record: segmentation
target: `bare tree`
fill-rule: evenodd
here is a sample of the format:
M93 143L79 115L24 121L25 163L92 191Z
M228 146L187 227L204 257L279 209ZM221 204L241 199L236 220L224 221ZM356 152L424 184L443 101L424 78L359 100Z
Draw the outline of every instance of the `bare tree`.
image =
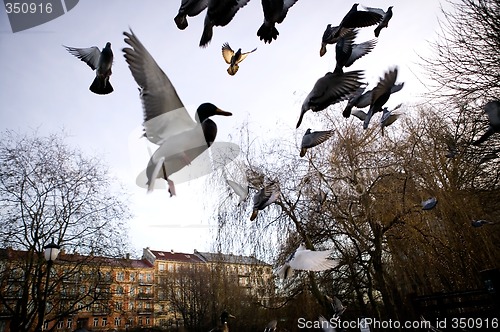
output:
M99 285L103 281L94 270L104 262L92 262L95 256L123 257L123 252L128 249L125 220L130 216L117 183L109 174L106 168L98 158L84 156L81 152L66 145L62 134L43 137L17 134L11 131L4 131L0 145L0 198L2 202L2 214L0 218L0 237L2 246L24 252L24 256L9 261L0 268L0 288L11 290L0 295L0 300L11 317L10 331L41 330L43 320L55 321L82 308L89 308L95 301L102 300L103 293ZM43 257L43 249L52 239L67 252L81 253L80 259L75 261L75 255L61 255L55 263L53 271L47 271L47 265ZM19 271L14 284L10 278L10 268ZM55 273L46 285L44 276L48 273ZM62 281L78 281L79 286L70 286ZM47 289L48 299L43 295Z
M430 78L435 84L436 92L434 96L452 99L458 104L466 102L471 105L481 105L493 98L497 99L500 94L500 56L498 52L500 48L500 3L495 0L450 0L450 9L443 10L444 17L441 23L441 32L437 41L430 43L435 53L424 59L424 67L428 69Z

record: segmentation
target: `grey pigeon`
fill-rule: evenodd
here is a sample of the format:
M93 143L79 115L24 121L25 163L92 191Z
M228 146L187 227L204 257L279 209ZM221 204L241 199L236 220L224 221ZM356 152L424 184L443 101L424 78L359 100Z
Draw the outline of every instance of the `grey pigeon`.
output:
M336 317L340 317L344 312L347 309L342 303L335 295L332 300L329 296L325 296L327 300L331 303L334 314Z
M276 40L279 33L275 26L276 23L281 24L286 17L288 10L299 0L262 0L262 6L264 14L264 21L260 28L259 28L257 32L257 36L266 43L270 43L274 40Z
M343 112L343 116L347 118L349 117L352 109L354 107L362 108L370 106L371 101L373 92L373 90L370 90L364 93L365 87L360 87L360 89L358 90L349 97L349 100L347 105ZM399 83L394 85L391 89L391 94L400 91L403 87L405 83Z
M204 24L204 29L200 40L199 47L206 47L212 39L214 26L224 26L228 24L233 18L240 8L244 7L250 0L208 0L207 12L205 17Z
M348 28L343 28L339 26L333 26L333 28L331 24L328 24L322 36L322 39L320 51L320 55L321 57L327 52L326 45L329 44L333 44L337 43L339 39L349 32L353 30L354 29Z
M294 270L319 271L324 271L336 267L339 263L339 261L328 257L332 254L332 250L318 251L313 251L305 248L305 247L302 243L296 250L295 252L290 255L285 263L278 269L277 274L281 279L285 279L293 275Z
M239 68L239 63L245 59L248 55L249 54L257 50L257 48L253 49L253 50L248 52L242 53L240 48L235 52L232 50L228 43L224 43L222 47L222 55L226 63L230 65L228 69L227 70L228 74L233 75L235 75Z
M489 125L488 130L478 139L471 144L476 146L486 141L489 137L495 133L500 132L500 101L496 100L495 101L491 101L487 103L484 107L484 112L488 115Z
M435 197L432 197L426 200L421 203L422 209L423 210L430 210L434 208L437 204L438 201L437 200Z
M365 27L377 24L382 20L382 16L378 13L369 11L358 11L357 7L359 3L355 3L349 11L344 17L339 25L340 28L358 28ZM338 29L334 37L338 37L340 33L341 29Z
M393 68L384 74L384 77L380 79L380 80L376 87L372 91L371 101L370 104L370 108L364 121L363 126L364 129L367 129L368 125L373 114L382 110L382 106L388 101L391 94L397 78L398 70L397 68Z
M382 29L388 27L388 23L392 17L394 15L393 14L392 10L393 6L390 6L385 13L382 9L377 8L365 7L365 9L371 12L374 12L379 14L383 16L381 21L375 29L373 34L377 37L379 37L379 35Z
M301 146L300 157L304 156L308 148L311 148L320 144L324 142L330 138L334 134L334 130L323 131L319 131L311 132L311 129L307 129L302 139Z
M491 225L496 223L490 221L484 220L472 220L471 225L476 228L481 227L484 225Z
M322 111L329 106L346 99L363 84L359 81L362 79L364 71L360 70L341 73L335 73L329 72L323 77L317 80L313 88L304 101L301 108L301 113L296 128L300 126L304 115L308 110L312 110L314 112Z
M375 46L378 40L374 39L358 44L354 44L354 39L356 38L357 32L356 30L352 30L342 37L341 36L339 40L336 45L336 66L334 72L343 72L342 67L349 67L358 59L369 53Z
M276 332L277 330L277 320L273 320L269 322L264 330L264 332Z
M380 119L381 133L383 137L384 135L384 128L390 125L396 121L401 115L402 114L396 113L392 113L396 110L401 107L402 104L399 104L399 105L390 111L389 111L387 107L384 107L382 111L382 115Z
M208 0L181 0L181 4L179 8L178 13L175 17L174 20L178 28L182 30L186 29L188 25L187 16L192 17L197 15L206 8L208 4Z
M96 71L96 76L93 82L89 88L90 91L100 95L104 95L113 92L113 88L109 80L112 73L113 53L111 49L111 43L107 42L105 47L100 51L98 47L94 46L89 48L76 48L64 46L69 52L87 64L91 69Z
M254 202L252 214L250 218L251 221L255 220L258 214L258 210L262 210L271 204L277 201L280 195L280 191L278 183L272 182L260 190L255 195L253 199Z

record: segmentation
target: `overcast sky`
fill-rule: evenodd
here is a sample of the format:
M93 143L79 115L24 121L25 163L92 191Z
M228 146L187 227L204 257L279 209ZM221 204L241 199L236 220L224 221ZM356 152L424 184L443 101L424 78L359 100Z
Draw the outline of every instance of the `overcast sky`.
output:
M205 204L199 186L204 184L203 179L176 186L177 197L170 198L164 189L149 194L135 185L135 177L146 166L148 159L147 151L139 139L143 117L137 86L125 62L121 49L125 46L123 32L131 28L169 77L191 115L202 102L211 102L226 111L232 112L234 116L214 118L219 128L217 141L239 141L237 128L248 120L251 136L263 139L278 134L301 137L316 114L308 111L299 130L295 130L301 103L318 78L335 67L334 46L330 45L325 56L320 58L319 53L322 34L327 24L337 25L354 3L347 1L319 0L299 0L290 10L284 22L276 27L280 34L271 44L265 44L255 35L263 20L261 1L252 0L236 14L232 22L224 27L215 27L211 44L204 49L198 47L203 27L205 11L193 18L188 18L189 26L185 31L178 30L173 20L181 0L81 0L73 10L50 22L22 32L12 33L6 12L0 13L0 128L26 133L36 128L41 135L63 130L69 134L68 143L92 154L101 156L114 174L132 194L131 207L134 217L130 224L132 243L137 252L148 246L153 249L191 252L195 249L209 251L212 240L207 218L216 207ZM385 9L392 4L394 15L387 29L382 30L376 47L371 53L357 61L351 69L365 69L365 80L371 89L387 69L394 66L399 66L398 82L405 82L405 88L391 98L386 106L392 107L404 102L416 102L425 89L419 81L421 70L418 65L418 54L427 54L429 49L427 41L435 39L440 5L438 0L408 1L367 1L359 5ZM104 96L94 94L87 89L95 75L88 66L67 52L62 46L103 48L108 40L112 45L114 61L111 83L116 91ZM231 77L226 73L227 66L221 55L221 45L227 41L234 50L247 51L258 48L243 61L237 74ZM373 38L373 27L367 27L358 34L357 43Z

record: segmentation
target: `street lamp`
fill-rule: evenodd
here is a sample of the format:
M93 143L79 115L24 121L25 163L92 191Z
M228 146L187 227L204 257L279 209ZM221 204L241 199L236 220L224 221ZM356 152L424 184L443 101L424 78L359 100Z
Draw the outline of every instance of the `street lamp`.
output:
M44 296L41 305L39 313L40 318L38 325L39 327L38 331L41 331L44 323L44 319L47 301L48 293L48 288L50 273L51 268L58 255L60 251L60 246L55 243L53 237L51 243L43 247L44 249L44 257L47 262L47 271L45 283Z

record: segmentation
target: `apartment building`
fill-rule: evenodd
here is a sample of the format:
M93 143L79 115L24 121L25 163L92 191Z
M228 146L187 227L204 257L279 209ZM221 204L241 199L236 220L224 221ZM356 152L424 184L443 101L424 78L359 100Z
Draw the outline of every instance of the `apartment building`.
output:
M125 330L137 328L168 327L184 325L186 317L192 317L183 312L182 304L194 311L192 303L180 303L178 299L186 300L193 296L192 287L202 288L209 276L214 277L213 271L222 269L224 274L231 276L229 280L249 294L265 302L274 290L272 283L272 273L270 265L251 257L194 251L192 254L155 250L144 248L141 259L100 257L60 253L51 270L44 329L53 329L58 332L67 332L82 328L93 331L116 330ZM26 274L35 272L26 271L24 262L33 258L34 253L0 248L0 332L9 332L9 323L13 316L11 309L24 298L23 289L30 289L34 285L24 285L27 281ZM45 269L41 268L39 273L45 273Z

